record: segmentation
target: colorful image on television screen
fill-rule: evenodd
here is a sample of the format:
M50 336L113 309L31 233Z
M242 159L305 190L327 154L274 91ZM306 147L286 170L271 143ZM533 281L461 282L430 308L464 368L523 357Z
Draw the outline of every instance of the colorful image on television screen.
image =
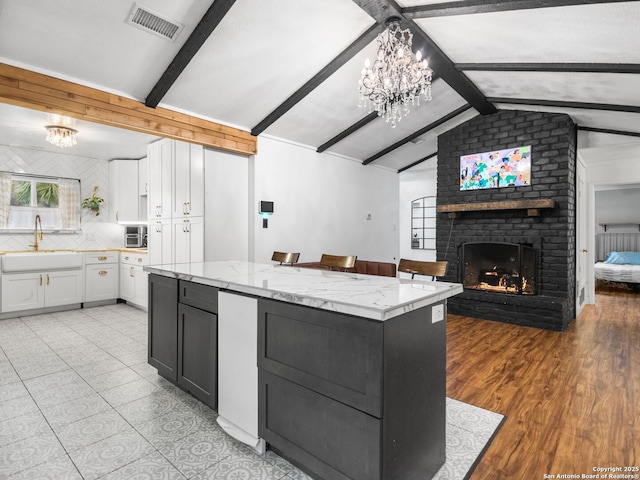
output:
M531 185L531 145L507 149L460 156L460 190L469 190Z

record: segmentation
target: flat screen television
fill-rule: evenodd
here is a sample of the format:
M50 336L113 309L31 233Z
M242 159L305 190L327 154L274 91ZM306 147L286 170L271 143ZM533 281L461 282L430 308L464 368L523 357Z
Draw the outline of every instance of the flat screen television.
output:
M460 156L460 190L469 190L498 188L512 186L525 186L531 184L531 145Z

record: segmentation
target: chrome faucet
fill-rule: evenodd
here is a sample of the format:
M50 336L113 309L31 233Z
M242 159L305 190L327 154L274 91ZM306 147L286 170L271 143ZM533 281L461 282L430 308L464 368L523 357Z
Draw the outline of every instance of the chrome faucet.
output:
M34 244L29 246L34 248L34 251L38 251L39 247L38 240L43 240L43 233L41 220L40 215L36 215L35 219L34 236ZM39 224L39 228L40 232L38 236L38 226Z

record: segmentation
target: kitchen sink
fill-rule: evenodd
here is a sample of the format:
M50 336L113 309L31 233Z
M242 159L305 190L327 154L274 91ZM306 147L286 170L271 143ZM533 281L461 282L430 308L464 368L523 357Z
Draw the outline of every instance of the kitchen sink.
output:
M5 253L2 257L2 272L9 272L34 271L45 271L49 270L79 268L83 265L83 257L82 253L71 251L31 251L27 252Z

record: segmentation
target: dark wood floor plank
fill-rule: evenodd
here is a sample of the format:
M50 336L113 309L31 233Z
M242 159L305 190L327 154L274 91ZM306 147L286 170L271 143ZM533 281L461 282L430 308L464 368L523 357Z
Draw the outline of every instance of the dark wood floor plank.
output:
M471 480L543 478L544 474L593 474L593 466L618 466L639 465L640 458L640 294L614 288L598 290L595 305L589 305L565 332L554 332L452 315L448 319L447 396L504 414L507 418L498 434L471 476Z

